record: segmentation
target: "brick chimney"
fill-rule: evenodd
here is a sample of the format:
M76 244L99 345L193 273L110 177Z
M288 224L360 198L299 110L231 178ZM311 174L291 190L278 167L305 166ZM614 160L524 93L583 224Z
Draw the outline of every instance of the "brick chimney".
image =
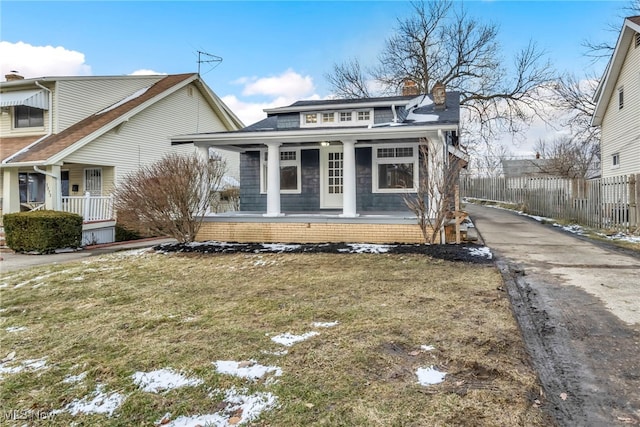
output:
M432 89L432 95L435 106L436 109L441 110L445 108L446 100L446 92L444 84L439 81L435 83Z
M415 96L419 95L419 89L417 83L413 80L412 80L408 78L403 80L402 96Z
M5 76L6 81L11 81L20 80L24 79L24 77L20 75L19 75L17 71L11 70L8 75L7 73Z

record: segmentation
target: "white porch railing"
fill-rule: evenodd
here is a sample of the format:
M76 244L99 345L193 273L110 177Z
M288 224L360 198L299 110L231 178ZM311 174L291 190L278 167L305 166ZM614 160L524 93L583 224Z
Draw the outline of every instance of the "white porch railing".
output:
M113 200L111 195L107 196L91 196L88 192L83 196L63 196L61 211L74 213L82 216L85 222L96 221L109 220L113 219Z

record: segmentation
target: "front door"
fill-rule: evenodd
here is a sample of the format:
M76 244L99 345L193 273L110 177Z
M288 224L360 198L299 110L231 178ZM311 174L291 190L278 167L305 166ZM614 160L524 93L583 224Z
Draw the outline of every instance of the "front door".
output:
M334 146L322 147L320 151L321 159L320 165L321 179L321 194L320 207L324 209L342 209L343 205L343 154L342 145Z

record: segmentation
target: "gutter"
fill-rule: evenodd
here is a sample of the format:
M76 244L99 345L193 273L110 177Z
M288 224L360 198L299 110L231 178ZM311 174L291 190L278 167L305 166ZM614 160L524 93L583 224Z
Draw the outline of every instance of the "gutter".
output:
M48 91L49 111L49 124L48 133L43 136L10 156L3 160L2 159L2 164L6 164L14 158L26 152L38 143L52 135L53 131L53 124L52 101L52 91L46 87L41 84L38 80L34 81L35 85L44 90Z

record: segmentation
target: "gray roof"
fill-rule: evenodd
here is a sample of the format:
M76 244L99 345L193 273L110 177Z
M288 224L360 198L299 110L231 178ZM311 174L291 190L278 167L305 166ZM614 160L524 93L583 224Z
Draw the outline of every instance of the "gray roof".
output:
M537 159L515 159L511 160L505 159L501 161L505 178L531 177L544 176L549 176L548 170L552 161L551 159Z

